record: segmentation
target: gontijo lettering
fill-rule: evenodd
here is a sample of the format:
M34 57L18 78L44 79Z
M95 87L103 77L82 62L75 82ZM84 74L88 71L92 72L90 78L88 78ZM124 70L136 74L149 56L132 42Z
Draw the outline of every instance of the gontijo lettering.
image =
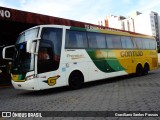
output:
M121 54L121 57L130 57L139 56L143 56L143 52L141 51L123 51L119 54Z

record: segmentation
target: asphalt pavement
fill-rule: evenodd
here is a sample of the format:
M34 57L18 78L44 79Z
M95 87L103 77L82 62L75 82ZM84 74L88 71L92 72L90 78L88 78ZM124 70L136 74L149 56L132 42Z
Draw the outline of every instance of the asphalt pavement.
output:
M54 111L67 111L73 113L70 111L76 111L77 116L81 112L86 111L90 112L87 117L87 112L85 117L82 115L75 117L71 116L65 117L64 116L55 118L45 118L48 119L59 119L57 120L65 119L69 119L67 120L74 119L72 120L79 119L85 119L89 120L100 119L107 120L105 119L116 120L122 120L126 119L133 120L159 120L160 118L160 77L160 69L156 69L158 70L150 71L148 75L139 77L129 76L124 76L108 79L87 83L80 89L76 90L70 90L69 87L63 87L40 91L33 91L17 90L12 87L0 87L0 111L38 111L36 112L46 111L53 112L54 117ZM132 114L132 116L134 112L144 113L142 112L159 112L157 117L119 117L115 116L109 117L104 117L104 112L101 117L95 117L97 116L92 114L102 114L101 111L108 111L108 113L112 113L116 114L115 111L120 112L126 112L130 111ZM8 118L11 119L13 118Z

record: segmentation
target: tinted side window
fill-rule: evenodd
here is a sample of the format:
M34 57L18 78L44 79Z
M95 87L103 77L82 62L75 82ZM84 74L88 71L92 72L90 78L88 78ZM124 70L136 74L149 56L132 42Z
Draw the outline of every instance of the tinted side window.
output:
M122 48L124 48L129 49L129 48L133 49L134 47L134 45L130 37L122 36L121 35Z
M112 35L106 35L107 47L110 48L122 48L122 46L120 36Z
M39 47L38 56L38 73L40 73L52 71L57 70L59 67L61 51L62 35L62 29L56 28L43 28L42 33L42 34Z
M142 38L143 43L144 45L144 49L150 49L150 40L148 39Z
M89 48L106 48L106 46L105 35L103 34L97 33L93 33L89 32L88 34L87 32L89 44Z
M156 46L156 41L151 39L150 40L150 48L152 49L156 49L157 45Z
M53 51L55 55L60 56L61 52L62 38L62 29L58 28L45 28L43 29L42 38L43 40L47 40L52 42L53 44L53 45L52 48L53 46Z
M143 47L142 38L134 38L136 44L139 49L143 49Z
M66 40L65 47L68 48L87 48L88 47L87 43L87 39L86 32L76 31L67 30L66 33Z
M143 39L144 48L147 49L156 49L156 44L155 40L149 39Z

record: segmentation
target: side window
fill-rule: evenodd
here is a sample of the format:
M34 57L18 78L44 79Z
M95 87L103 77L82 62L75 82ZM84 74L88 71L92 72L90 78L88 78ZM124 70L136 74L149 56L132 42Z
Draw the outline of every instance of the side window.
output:
M47 40L52 42L53 43L53 47L52 45L53 48L53 51L55 55L60 56L61 52L62 38L62 29L56 28L44 28L42 34L41 38L42 36L42 40Z
M105 34L104 36L104 34L96 33L92 33L91 32L87 33L88 36L89 48L106 48Z
M147 49L156 49L156 41L152 39L144 39L143 42L146 50Z
M52 63L54 62L53 57L54 56L53 53L54 55L53 51L53 47L52 47L53 45L51 41L41 40L40 43L38 55L38 73L42 73L52 71L58 68L53 68L53 64Z
M134 47L134 45L130 37L122 36L121 35L122 48L127 49L133 49Z
M68 48L72 48L70 49L74 48L72 49L77 48L87 48L88 47L87 43L87 39L86 32L77 31L67 30L66 33L66 40L65 47Z
M136 44L139 49L143 49L143 45L142 38L134 38Z
M107 47L110 48L122 48L122 46L120 36L112 35L106 35Z
M53 55L52 48L52 44L47 43L46 41L44 42L43 43L41 40L38 54L38 58L39 62L44 62L48 60L50 60Z
M106 35L107 47L110 48L115 48L113 46L112 39L112 35Z
M150 48L152 49L156 49L157 45L156 47L156 41L152 39L150 39Z
M148 39L142 38L143 43L144 47L144 49L151 49L150 46L150 40Z
M56 28L43 28L42 33L42 34L40 42L38 54L38 73L40 73L52 71L57 70L59 67L61 51L62 37L62 29Z

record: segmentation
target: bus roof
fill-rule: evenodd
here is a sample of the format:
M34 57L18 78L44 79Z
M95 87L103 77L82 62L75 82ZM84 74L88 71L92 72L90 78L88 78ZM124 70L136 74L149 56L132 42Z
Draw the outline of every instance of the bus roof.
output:
M112 28L104 27L92 27L82 28L76 27L72 27L70 28L74 30L87 31L93 32L104 33L117 35L128 36L140 37L145 38L149 38L156 39L152 36L147 35L134 32L133 32L122 30Z
M38 27L52 27L61 28L66 27L64 28L73 30L82 31L86 31L93 32L104 33L116 35L129 36L140 37L145 38L147 38L156 39L152 36L147 35L134 32L127 31L118 29L110 28L102 26L94 25L96 26L87 25L86 23L85 28L80 27L76 27L63 25L55 25L49 24L47 25L40 25L30 28L31 29Z

